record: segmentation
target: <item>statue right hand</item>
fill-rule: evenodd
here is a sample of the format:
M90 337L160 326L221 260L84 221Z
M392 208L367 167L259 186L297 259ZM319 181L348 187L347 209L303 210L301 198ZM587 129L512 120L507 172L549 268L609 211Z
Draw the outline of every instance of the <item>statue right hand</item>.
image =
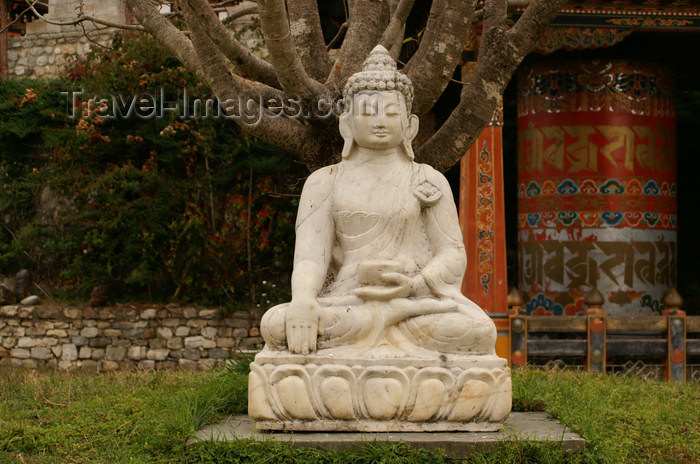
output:
M306 355L316 350L319 323L321 316L321 308L315 298L298 298L292 300L286 311L286 319L285 324L287 343L289 351L293 353L299 353Z

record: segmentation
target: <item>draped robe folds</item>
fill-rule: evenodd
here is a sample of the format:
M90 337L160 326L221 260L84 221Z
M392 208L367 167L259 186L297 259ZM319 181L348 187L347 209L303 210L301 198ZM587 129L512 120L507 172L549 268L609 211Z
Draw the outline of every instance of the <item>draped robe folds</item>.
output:
M387 356L408 356L435 357L442 353L494 354L496 331L494 323L479 307L461 294L460 288L466 265L466 258L452 193L444 176L429 166L409 161L393 166L383 182L361 182L361 172L346 161L314 172L304 185L297 221L297 241L295 251L295 269L301 261L314 261L319 269L327 269L326 281L317 297L322 313L319 327L318 352ZM407 277L423 276L426 286L423 291L401 298L376 299L367 296L367 292L393 291L391 286L369 286L358 277L358 264L376 261L390 261ZM289 303L270 308L261 321L261 331L269 349L286 350L285 311Z

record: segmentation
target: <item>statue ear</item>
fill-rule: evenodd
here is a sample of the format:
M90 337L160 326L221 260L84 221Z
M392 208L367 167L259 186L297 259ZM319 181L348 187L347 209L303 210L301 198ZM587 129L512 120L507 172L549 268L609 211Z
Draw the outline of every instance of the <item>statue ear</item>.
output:
M340 133L344 140L344 143L341 155L344 160L351 154L352 148L354 144L353 133L351 125L351 119L348 113L343 113L339 118L339 129Z
M408 120L408 125L404 131L404 135L406 139L411 143L418 133L419 123L419 119L417 115L411 114Z
M339 129L340 133L344 140L349 141L347 140L352 140L353 134L349 114L345 113L339 117Z

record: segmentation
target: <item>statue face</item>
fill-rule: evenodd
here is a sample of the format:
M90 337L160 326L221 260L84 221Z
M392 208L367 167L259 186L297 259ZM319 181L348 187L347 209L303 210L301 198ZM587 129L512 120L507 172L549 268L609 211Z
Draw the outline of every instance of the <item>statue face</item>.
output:
M397 92L385 91L383 92L360 92L354 96L351 114L353 135L354 141L361 147L377 149L387 149L399 146L404 138L402 118L402 107Z

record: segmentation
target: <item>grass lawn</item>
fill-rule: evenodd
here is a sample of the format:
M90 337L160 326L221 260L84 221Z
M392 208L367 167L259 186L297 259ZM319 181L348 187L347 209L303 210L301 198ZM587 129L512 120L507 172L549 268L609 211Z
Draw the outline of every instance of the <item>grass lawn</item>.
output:
M292 449L283 444L242 441L223 444L208 443L185 447L186 439L201 426L226 415L244 413L246 409L247 379L246 374L232 369L203 373L173 371L97 374L24 371L3 367L0 371L0 463L74 463L219 462L301 463L324 462L386 463L449 462L444 456L399 445L370 445L357 452L327 452L310 449ZM587 453L567 454L552 446L513 442L498 452L473 456L471 462L665 462L700 463L700 383L675 384L568 371L519 370L513 376L515 410L546 410L587 439Z

